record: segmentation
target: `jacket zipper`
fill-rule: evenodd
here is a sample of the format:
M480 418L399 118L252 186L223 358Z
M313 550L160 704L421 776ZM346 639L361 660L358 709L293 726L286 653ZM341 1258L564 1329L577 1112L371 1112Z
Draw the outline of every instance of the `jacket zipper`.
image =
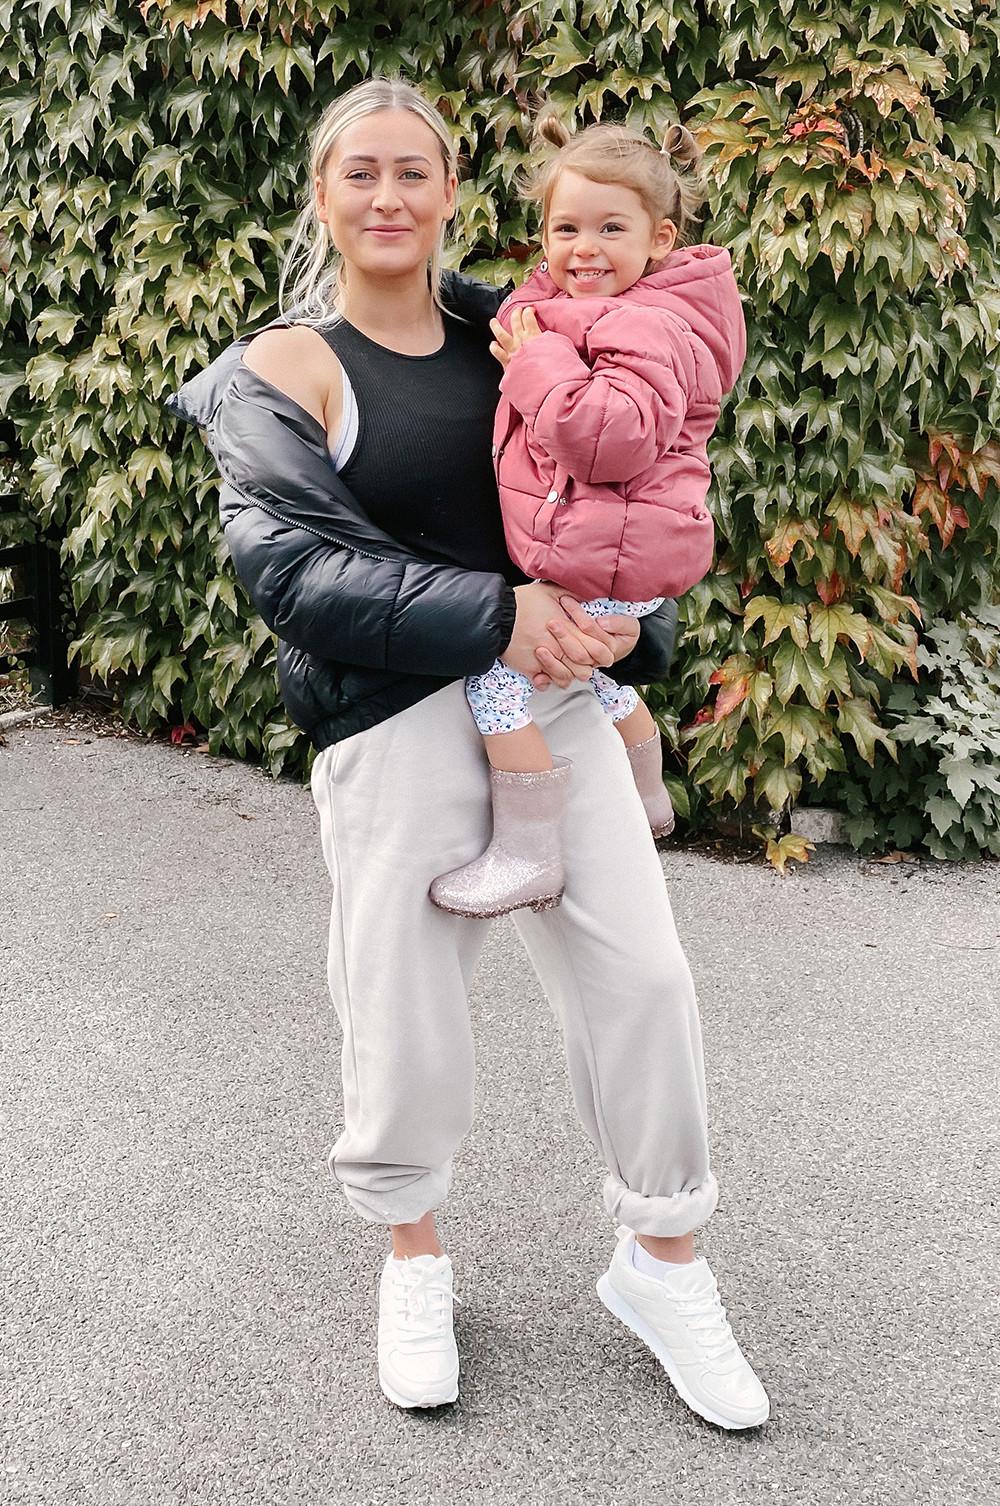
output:
M277 520L302 529L349 552L383 563L399 563L386 557L366 551L300 521L290 519L278 511L249 496L228 479L224 478L228 486L250 506L257 507Z

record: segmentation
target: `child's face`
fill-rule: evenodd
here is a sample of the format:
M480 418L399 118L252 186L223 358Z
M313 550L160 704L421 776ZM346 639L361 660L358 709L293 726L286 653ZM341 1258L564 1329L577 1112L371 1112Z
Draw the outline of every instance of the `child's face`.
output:
M677 229L668 218L654 224L638 193L625 185L597 183L572 170L564 168L557 177L550 200L543 241L549 272L556 285L572 297L615 296L633 285L643 275L649 263L661 261L673 248Z

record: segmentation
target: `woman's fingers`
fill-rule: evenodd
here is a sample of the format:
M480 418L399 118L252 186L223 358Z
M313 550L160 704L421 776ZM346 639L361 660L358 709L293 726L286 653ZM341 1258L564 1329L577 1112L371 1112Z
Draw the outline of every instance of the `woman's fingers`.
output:
M615 662L626 656L636 646L640 633L640 624L637 618L626 615L610 615L602 620L602 626L612 639Z
M554 618L548 625L549 631L556 637L566 658L582 664L587 663L592 668L597 666L608 667L614 662L614 643L604 632L595 632L593 621L584 614L586 629Z
M590 665L575 664L571 661L566 661L541 645L535 652L536 660L544 673L548 675L552 683L561 688L567 688L577 679L589 679L592 669Z
M614 647L613 635L605 628L603 619L591 617L582 607L576 599L565 592L559 598L559 603L566 615L578 630L589 636L605 642L610 648Z

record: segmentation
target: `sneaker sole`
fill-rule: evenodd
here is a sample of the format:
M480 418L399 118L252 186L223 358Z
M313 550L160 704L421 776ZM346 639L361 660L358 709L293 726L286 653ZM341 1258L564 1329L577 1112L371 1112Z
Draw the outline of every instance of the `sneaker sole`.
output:
M729 1430L740 1430L761 1425L768 1418L770 1411L769 1405L760 1417L742 1421L735 1421L718 1413L694 1396L676 1368L669 1351L658 1336L614 1289L606 1272L597 1282L597 1292L604 1306L653 1352L680 1397L691 1409L707 1421Z
M440 1392L423 1392L418 1400L396 1391L379 1372L379 1385L384 1395L396 1406L406 1409L428 1409L447 1405L456 1401L459 1393L458 1376L443 1385Z

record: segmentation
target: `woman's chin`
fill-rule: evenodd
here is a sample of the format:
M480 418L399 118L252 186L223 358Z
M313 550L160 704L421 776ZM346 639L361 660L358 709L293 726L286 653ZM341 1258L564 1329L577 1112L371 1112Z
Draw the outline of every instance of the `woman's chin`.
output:
M353 264L363 273L374 276L406 276L426 267L432 253L430 249L415 246L402 239L397 243L391 242L381 246L369 245L360 248L357 256L351 258Z

